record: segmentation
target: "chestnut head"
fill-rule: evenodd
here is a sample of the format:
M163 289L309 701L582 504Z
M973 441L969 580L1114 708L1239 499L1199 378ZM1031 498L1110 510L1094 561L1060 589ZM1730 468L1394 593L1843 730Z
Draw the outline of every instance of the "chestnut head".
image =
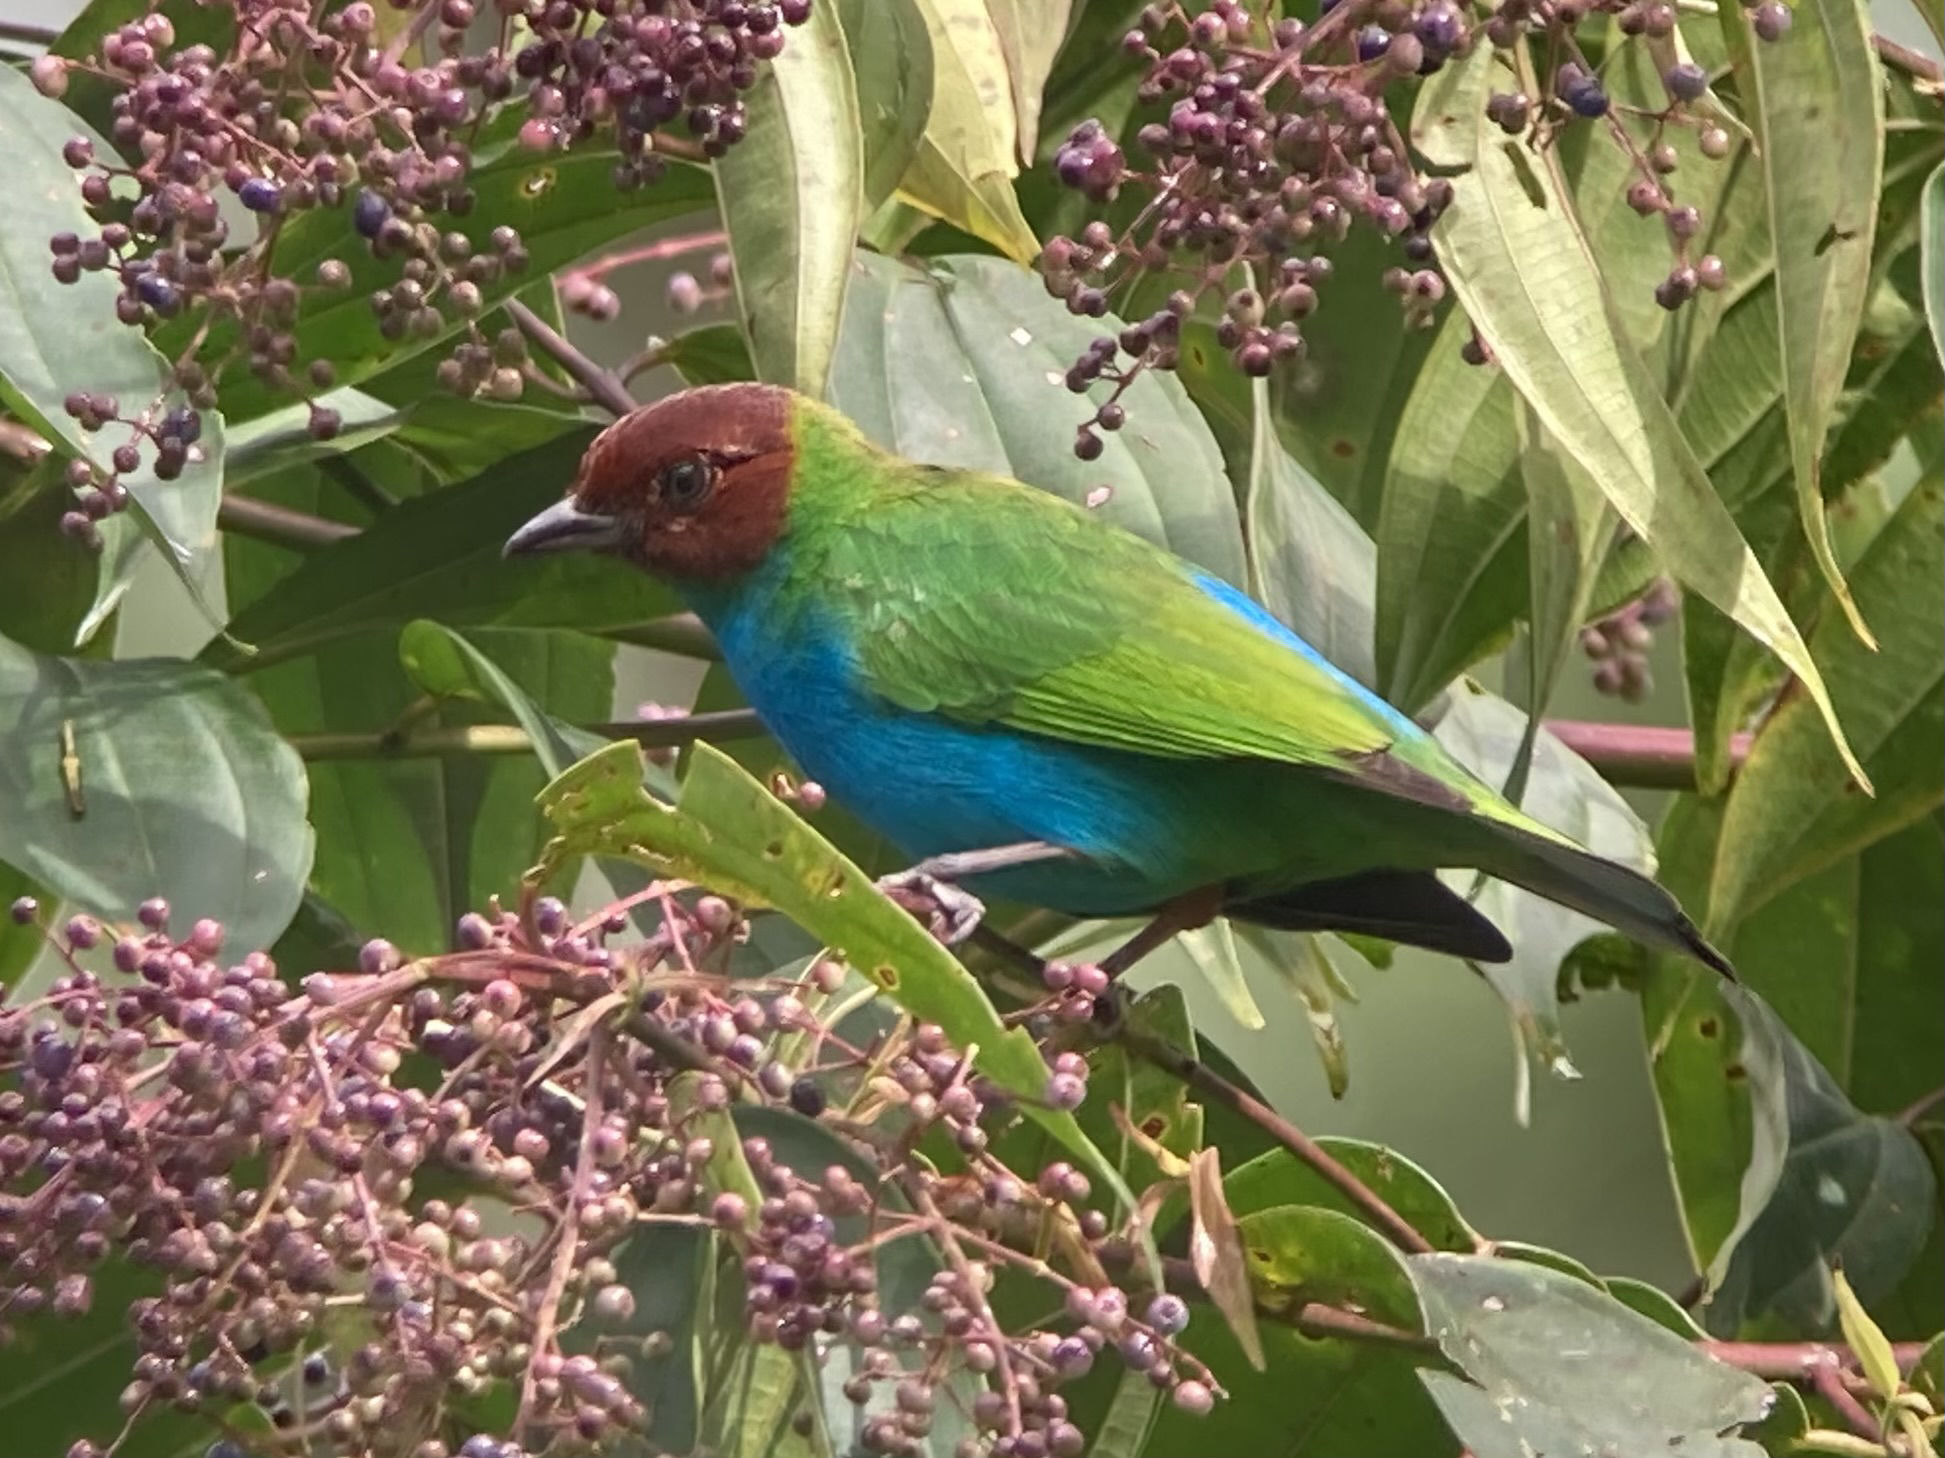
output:
M783 528L795 455L791 425L794 395L779 386L740 383L692 389L639 408L604 430L590 445L566 497L522 525L505 544L505 556L572 549L616 554L660 576L707 581L737 576L759 565Z

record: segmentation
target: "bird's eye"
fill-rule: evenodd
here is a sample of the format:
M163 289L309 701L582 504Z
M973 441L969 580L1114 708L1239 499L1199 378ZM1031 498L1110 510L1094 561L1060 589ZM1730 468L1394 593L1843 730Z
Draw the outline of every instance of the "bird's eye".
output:
M661 473L662 498L665 504L678 510L689 511L699 507L709 494L715 483L716 473L711 463L698 455L680 459L666 466Z

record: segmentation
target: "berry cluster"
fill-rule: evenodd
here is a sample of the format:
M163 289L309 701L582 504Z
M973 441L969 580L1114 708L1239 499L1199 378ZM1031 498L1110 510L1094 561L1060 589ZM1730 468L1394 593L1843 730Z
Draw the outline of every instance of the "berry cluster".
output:
M1594 663L1593 682L1598 692L1633 703L1643 701L1654 689L1647 656L1653 645L1655 628L1673 619L1680 605L1680 591L1669 578L1657 578L1640 596L1583 630L1579 638L1583 653Z
M288 0L233 0L236 38L223 53L204 43L177 47L173 24L158 12L120 26L84 61L42 56L31 74L46 95L61 96L77 70L115 85L110 156L78 136L64 150L100 232L51 238L53 276L64 283L98 272L118 281L117 315L137 328L181 318L196 326L174 367L174 384L194 410L214 406L219 382L235 362L277 390L307 399L335 383L330 360L302 360L295 326L308 298L349 288L355 274L341 258L280 272L277 246L290 219L317 209L343 209L371 255L398 262L399 280L369 299L384 336L431 338L461 326L468 337L441 380L452 389L517 395L523 379L474 323L494 287L529 266L519 231L501 224L482 239L460 225L477 204L472 182L484 129L507 130L529 151L553 151L608 131L619 154L613 183L628 190L656 180L670 156L717 157L744 135L743 95L811 9L807 0L496 0L498 41L468 50L476 0L418 0L407 23L384 23L370 0L322 9ZM112 511L122 498L108 487L126 470L118 450L113 475L95 483ZM135 461L154 432L137 427L127 443ZM326 438L333 427L324 412L312 416L312 433ZM426 58L414 67L404 57L416 42Z
M1704 106L1708 75L1690 61L1671 64L1662 78L1668 104L1657 112L1620 114L1576 39L1576 27L1599 11L1625 36L1672 36L1677 13L1669 0L1511 0L1490 9L1456 0L1325 0L1315 23L1253 16L1238 0L1218 0L1194 15L1178 4L1150 4L1125 38L1124 51L1147 68L1136 94L1141 105L1164 114L1137 127L1128 149L1097 120L1082 121L1055 152L1058 178L1104 211L1125 191L1139 193L1142 205L1119 231L1100 219L1049 243L1040 262L1046 288L1077 316L1100 317L1144 275L1174 274L1183 282L1161 309L1092 345L1066 377L1076 394L1110 381L1110 398L1077 432L1075 453L1090 460L1103 449L1098 431L1121 428L1121 393L1142 370L1174 368L1180 322L1210 299L1219 301L1218 337L1236 370L1258 377L1305 354L1303 328L1332 272L1330 252L1358 230L1396 248L1399 261L1383 275L1410 328L1429 325L1446 295L1431 231L1454 197L1450 181L1420 173L1388 101L1480 43L1507 52L1537 38L1558 61L1545 96L1503 91L1490 96L1486 115L1507 132L1546 146L1568 126L1599 124L1630 159L1629 203L1638 214L1663 218L1674 261L1655 296L1669 310L1727 282L1720 258L1690 255L1703 221L1696 207L1677 204L1669 179L1679 160L1666 130L1692 127L1705 158L1728 156L1732 140ZM1772 39L1787 28L1789 11L1776 0L1751 12L1757 34Z
M954 1405L970 1429L965 1458L1074 1456L1086 1446L1059 1390L1109 1349L1193 1414L1208 1411L1219 1388L1176 1341L1189 1315L1179 1297L1101 1284L1102 1269L1130 1269L1087 1178L1065 1161L1016 1175L991 1149L1018 1114L934 1025L898 1023L861 1048L819 1019L850 974L827 957L789 978L731 980L712 969L748 931L728 901L655 887L660 926L631 944L627 903L577 923L555 899L459 920L453 953L413 961L382 940L363 947L356 970L286 981L265 954L225 955L225 927L206 919L178 931L165 902L149 901L122 931L78 915L44 933L66 968L39 999L0 1009L0 1347L22 1322L87 1313L104 1263L115 1257L155 1273L161 1286L128 1308L138 1353L121 1404L129 1426L153 1411L262 1416L247 1451L371 1458L521 1458L558 1444L599 1446L644 1422L638 1377L670 1352L667 1337L604 1337L635 1315L636 1295L616 1274L622 1247L666 1224L713 1230L740 1270L748 1337L825 1360L848 1349L866 1452L919 1454L942 1406ZM793 1169L759 1136L738 1140L752 1188L727 1177L717 1144L737 1107L765 1104L825 1123L856 1163ZM911 1310L885 1308L875 1254L893 1236L929 1240L940 1267ZM1053 1284L1064 1314L1024 1332L1003 1329L987 1297L1008 1266ZM1050 1058L1046 1102L1071 1109L1086 1099L1086 1060L1071 1050ZM509 1433L469 1431L470 1398L518 1396ZM1049 1269L1038 1253L1054 1228L1083 1256L1077 1277ZM1066 968L1048 979L1070 1001L1099 969ZM69 1458L105 1458L120 1446L81 1439ZM13 919L33 925L40 910L23 899Z

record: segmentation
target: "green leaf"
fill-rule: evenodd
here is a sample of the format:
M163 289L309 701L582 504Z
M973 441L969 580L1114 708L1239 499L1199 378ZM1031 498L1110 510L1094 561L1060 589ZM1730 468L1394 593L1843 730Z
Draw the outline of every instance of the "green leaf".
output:
M1088 1450L1088 1458L1141 1458L1150 1451L1149 1441L1163 1402L1163 1393L1143 1373L1127 1370L1122 1373L1106 1413L1097 1425L1093 1442Z
M407 412L362 391L342 387L317 398L316 407L337 411L343 424L339 434L327 442L316 440L308 431L312 402L299 402L261 416L226 434L224 458L224 490L236 493L242 486L299 465L341 456L393 433L404 423Z
M1560 452L1527 403L1521 400L1518 419L1522 438L1522 474L1527 488L1530 607L1528 628L1529 696L1528 728L1503 785L1503 793L1516 804L1522 802L1540 721L1551 702L1555 686L1574 649L1579 629L1589 616L1599 565L1613 543L1616 522L1601 493L1577 462Z
M1664 1138L1694 1266L1704 1272L1726 1263L1729 1248L1756 1219L1777 1183L1787 1151L1787 1115L1781 1073L1781 1054L1765 1023L1746 1024L1719 982L1685 960L1628 947L1626 955L1637 969L1645 968L1640 1011ZM1720 827L1720 804L1682 795L1671 808L1658 838L1663 884L1700 912Z
M316 762L312 767L312 817L319 835L312 885L356 924L415 953L448 948L456 918L496 896L509 905L545 840L545 827L534 800L549 778L539 760L516 755L389 756L380 751L363 758ZM253 677L250 682L271 708L281 728L292 735L346 733L372 738L425 708L423 693L401 666L400 635L387 629L332 644L318 654ZM613 702L613 645L570 632L475 627L468 637L542 713L569 721L605 718ZM444 699L424 722L434 728L505 720L505 712L461 699Z
M110 451L125 438L118 426L90 435L65 413L64 398L75 391L114 396L129 415L138 414L165 391L166 366L139 331L119 322L114 308L120 287L111 271L84 273L73 285L56 284L50 272L49 237L62 231L88 237L100 231L82 204L78 178L61 157L63 145L74 136L88 136L100 157L113 157L114 149L61 104L41 96L23 71L0 65L0 146L5 148L10 186L7 225L0 233L0 291L9 301L0 312L0 400L49 440L105 469Z
M980 984L912 918L884 897L861 871L730 758L706 743L694 746L677 806L658 805L642 792L640 748L631 742L611 746L574 767L549 785L541 804L557 830L540 870L547 875L568 855L586 852L612 856L697 881L752 907L774 907L840 953L896 1003L919 1018L938 1023L959 1047L978 1047L977 1067L1021 1101L1022 1110L1096 1170L1125 1205L1134 1203L1117 1171L1083 1133L1071 1114L1044 1105L1046 1066L1024 1029L1004 1027Z
M1925 309L1934 346L1941 360L1945 360L1945 164L1941 164L1929 176L1924 186L1921 219L1921 274Z
M11 907L21 898L31 898L39 903L43 920L21 925L10 916L0 926L0 994L17 983L46 947L42 925L54 925L59 904L31 879L4 862L0 862L0 901Z
M1377 688L1388 700L1411 712L1424 705L1503 634L1527 604L1518 538L1527 499L1519 474L1514 391L1499 370L1466 364L1459 353L1472 332L1464 317L1455 310L1442 326L1402 408L1389 457L1377 519L1374 642Z
M808 1354L792 1354L775 1344L749 1341L740 1324L721 1319L730 1303L718 1296L710 1343L722 1349L727 1363L719 1378L706 1385L699 1424L700 1448L727 1458L829 1458L832 1449L822 1423L813 1423L808 1435L798 1431L791 1418L803 1406L814 1412L817 1399ZM728 1111L701 1108L694 1094L699 1075L684 1072L671 1081L670 1108L695 1135L709 1140L714 1151L703 1169L703 1183L710 1193L737 1193L754 1209L763 1194L746 1160L742 1138ZM742 1308L740 1289L735 1292L734 1309Z
M1887 777L1878 798L1868 800L1853 793L1842 762L1817 726L1812 705L1792 696L1766 722L1726 803L1720 855L1710 884L1708 926L1722 932L1794 880L1919 816L1945 800L1945 772L1933 754L1913 755L1917 742L1935 745L1945 716L1945 650L1941 649L1945 608L1945 483L1936 475L1914 488L1851 573L1857 601L1880 626L1879 652L1868 651L1834 614L1825 614L1812 638L1813 651L1844 712L1852 742L1871 761L1883 756L1897 771Z
M0 819L0 857L66 900L105 919L126 920L149 895L164 895L182 918L214 917L225 925L229 945L242 951L269 946L294 913L313 856L303 767L246 691L216 673L174 660L99 662L41 656L0 640L0 722L11 727L0 739L0 776L9 813ZM64 728L70 725L80 769L80 815L62 775Z
M1796 672L1823 713L1840 752L1861 784L1864 774L1844 740L1832 701L1798 630L1738 531L1614 316L1613 305L1564 197L1553 156L1533 153L1485 119L1483 102L1495 82L1493 53L1484 48L1434 77L1419 94L1413 135L1421 152L1434 164L1464 169L1455 178L1456 200L1437 225L1439 252L1459 302L1486 338L1514 387L1530 402L1552 436L1591 474L1627 525L1652 546L1672 575L1729 614Z
M205 650L202 661L227 669L253 673L360 633L431 617L452 626L564 627L601 634L634 626L672 610L669 591L629 565L587 554L562 554L515 562L502 561L501 550L508 535L570 482L592 432L583 428L501 462L468 483L400 504L359 535L311 555L281 583L237 615L229 631L258 649L252 658L219 641Z
M665 352L667 360L681 375L685 384L692 386L752 380L756 377L746 341L737 326L728 324L703 325L686 331L669 343Z
M1884 165L1885 105L1868 10L1861 0L1799 0L1790 32L1774 44L1757 44L1748 13L1738 4L1718 12L1766 177L1790 448L1802 525L1820 571L1858 636L1869 645L1873 636L1847 589L1830 543L1819 470L1833 408L1847 373L1871 280L1873 244Z
M1829 1331L1840 1313L1830 1267L1838 1262L1864 1301L1873 1303L1894 1291L1923 1247L1937 1213L1936 1183L1930 1162L1912 1133L1892 1119L1863 1115L1775 1013L1753 994L1733 992L1743 1018L1768 1022L1768 1035L1779 1048L1787 1102L1789 1150L1779 1180L1759 1216L1740 1237L1702 1315L1706 1325L1717 1334L1732 1335L1751 1319L1761 1315L1786 1332Z
M562 1334L562 1347L570 1353L594 1350L597 1342L611 1348L629 1339L666 1338L666 1351L653 1356L645 1346L634 1356L622 1377L630 1393L648 1409L644 1448L624 1440L615 1450L619 1458L646 1458L647 1454L692 1452L697 1443L704 1375L704 1343L717 1282L718 1238L711 1230L694 1226L643 1221L611 1255L618 1281L635 1295L635 1312L625 1323L595 1327L584 1321Z
M489 235L499 225L516 228L531 260L524 274L505 272L480 287L487 308L528 286L531 280L566 266L621 235L707 207L713 200L711 180L703 169L677 163L654 185L619 193L612 182L614 154L593 150L544 157L515 147L471 172L468 183L477 200L467 217L442 217L442 227L466 236L476 250L492 251ZM351 386L436 347L467 325L456 315L436 333L388 341L382 334L368 297L400 281L404 261L374 259L370 246L352 230L348 206L306 212L283 221L276 252L278 271L309 284L319 263L335 258L350 267L351 282L342 289L306 288L294 333L298 359L331 359L341 385ZM226 412L233 421L246 421L283 405L287 399L249 373L247 359L239 358L218 381ZM166 352L179 352L194 334L195 321L183 320L159 332L158 342ZM199 352L220 359L235 339L233 324L216 324Z
M1353 517L1287 452L1276 433L1267 381L1254 381L1250 465L1243 501L1249 592L1331 662L1367 686L1375 686L1373 586L1377 549Z
M1246 573L1234 499L1214 437L1178 382L1148 371L1123 396L1129 418L1125 429L1108 435L1101 458L1083 463L1071 454L1075 428L1091 407L1065 391L1061 376L1096 334L1119 328L1115 319L1078 320L1048 296L1032 274L989 256L931 258L921 267L860 252L828 399L880 444L916 461L1006 474L1083 504L1092 500L1102 516L1240 585Z
M76 629L76 646L87 643L118 608L147 550L153 546L214 626L226 616L208 601L205 583L220 582L216 520L224 489L224 416L213 410L201 412L202 432L181 475L173 481L159 481L148 464L121 479L129 495L129 508L99 523L103 544L93 603Z
M1211 1453L1290 1458L1341 1458L1348 1454L1408 1454L1415 1458L1447 1458L1456 1451L1414 1377L1415 1352L1368 1343L1304 1335L1274 1318L1293 1315L1308 1301L1352 1306L1375 1320L1414 1332L1423 1330L1417 1301L1401 1257L1365 1226L1333 1210L1286 1204L1254 1212L1240 1221L1257 1297L1268 1371L1252 1372L1226 1326L1211 1313L1198 1311L1184 1337L1193 1353L1211 1366L1230 1395L1206 1418L1193 1418L1166 1404L1145 1453L1148 1458L1200 1458Z
M1069 30L1072 0L984 0L1005 61L1016 115L1018 156L1023 165L1032 166L1037 151L1043 92L1057 54Z
M574 762L604 746L607 740L546 714L492 659L460 634L438 623L420 619L406 626L399 638L399 655L405 670L423 690L438 697L469 697L505 708L533 741L535 754L550 777L558 775ZM612 646L587 643L598 654L612 658Z
M71 649L77 627L93 599L99 560L81 544L59 534L59 519L73 502L62 481L64 462L51 452L29 470L15 470L10 463L0 463L0 579L9 589L0 595L0 636L36 651L60 655Z
M922 141L897 190L899 199L990 244L1021 265L1032 263L1041 246L1021 213L1011 180L1017 175L1018 124L1006 57L983 0L915 0L930 38L934 81L931 104Z
M1419 1165L1392 1149L1366 1141L1335 1136L1321 1136L1315 1141L1438 1249L1469 1252L1479 1247L1479 1237L1465 1222L1448 1193ZM1275 1148L1230 1170L1223 1187L1231 1209L1240 1218L1281 1204L1329 1209L1358 1220L1369 1219L1335 1187L1285 1149Z
M864 157L855 79L837 9L816 6L747 95L749 135L714 163L716 189L733 259L739 312L759 377L815 396L824 393L841 320L854 240L862 218Z
M863 144L863 212L867 216L892 196L919 149L931 109L934 86L934 65L930 35L915 0L837 0L837 12L848 48L856 85L858 122Z
M1693 1345L1619 1303L1597 1286L1535 1264L1441 1253L1409 1258L1409 1267L1425 1310L1427 1328L1466 1380L1429 1368L1419 1375L1453 1429L1479 1458L1518 1458L1535 1453L1679 1451L1688 1458L1762 1458L1760 1447L1735 1435L1739 1427L1762 1420L1772 1403L1764 1381L1715 1360Z
M1561 962L1577 944L1603 929L1601 923L1506 883L1487 880L1473 904L1505 933L1514 950L1509 963L1476 967L1507 1003L1526 1050L1541 1064L1569 1077L1573 1073L1559 1019L1558 980ZM1543 730L1534 738L1530 772L1521 805L1525 812L1600 855L1651 874L1655 865L1648 831L1630 806L1588 763ZM1529 733L1529 717L1511 704L1462 682L1453 687L1451 707L1433 732L1444 747L1488 784L1504 783ZM1463 892L1477 879L1472 872L1449 874L1449 883Z

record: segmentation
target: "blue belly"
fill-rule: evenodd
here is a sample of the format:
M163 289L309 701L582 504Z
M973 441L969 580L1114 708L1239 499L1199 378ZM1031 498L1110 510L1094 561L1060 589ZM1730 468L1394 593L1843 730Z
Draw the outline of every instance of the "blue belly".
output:
M731 598L692 593L691 604L712 628L729 670L758 714L807 775L914 861L941 853L1040 841L1076 850L1085 861L1040 863L967 879L966 888L982 896L1043 906L1075 915L1106 916L1143 912L1187 891L1227 878L1235 869L1226 853L1213 859L1198 850L1207 841L1208 789L1189 766L905 711L861 690L849 652L837 636L794 614L788 625L761 612L767 594L743 591Z

